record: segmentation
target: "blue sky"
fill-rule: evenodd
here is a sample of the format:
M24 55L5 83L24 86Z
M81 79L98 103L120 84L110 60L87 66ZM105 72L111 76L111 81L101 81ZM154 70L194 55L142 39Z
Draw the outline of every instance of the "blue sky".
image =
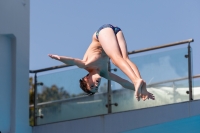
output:
M193 53L193 62L194 74L200 74L200 63L199 59L200 55L200 13L200 1L198 0L156 0L147 1L131 0L122 1L110 0L81 0L77 1L73 0L31 0L30 21L30 70L39 69L52 66L60 65L63 63L50 59L47 55L48 53L74 57L78 58L82 58L88 46L91 42L92 34L102 25L108 23L119 26L123 31L125 36L129 51L135 50L178 41L194 38L194 43L192 43Z

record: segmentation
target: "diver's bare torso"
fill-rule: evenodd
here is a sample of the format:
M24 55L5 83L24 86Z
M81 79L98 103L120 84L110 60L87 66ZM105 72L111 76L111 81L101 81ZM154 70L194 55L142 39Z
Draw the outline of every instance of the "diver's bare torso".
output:
M86 66L85 68L89 73L90 71L90 70L94 69L98 69L100 71L100 75L102 76L106 74L108 70L107 64L109 60L108 56L107 56L98 40L97 40L95 35L97 33L93 33L95 34L92 36L92 41L85 54L83 60L84 61L86 62Z

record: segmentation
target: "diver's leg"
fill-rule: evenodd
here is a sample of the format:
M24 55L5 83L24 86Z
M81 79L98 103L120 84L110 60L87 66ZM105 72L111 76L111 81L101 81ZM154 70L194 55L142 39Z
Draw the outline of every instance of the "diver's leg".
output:
M143 85L143 80L137 76L133 70L132 69L130 65L123 59L122 55L122 51L120 49L116 36L111 28L103 28L99 33L99 41L101 44L104 50L109 57L115 65L119 68L130 78L133 83L135 87L135 92L136 98L139 98L141 89L140 90L142 83Z
M117 36L117 40L120 48L120 50L124 59L131 67L134 72L138 78L142 78L141 77L140 73L136 65L129 59L127 49L127 45L122 31L119 31L116 36ZM146 90L146 84L145 81L142 87L142 94L141 96L143 100L146 100L147 98L154 99L153 95Z
M137 67L133 62L131 62L128 56L127 47L127 45L122 31L119 31L116 36L117 36L117 40L122 54L122 56L131 67L134 72L137 76L139 78L141 78L141 76Z

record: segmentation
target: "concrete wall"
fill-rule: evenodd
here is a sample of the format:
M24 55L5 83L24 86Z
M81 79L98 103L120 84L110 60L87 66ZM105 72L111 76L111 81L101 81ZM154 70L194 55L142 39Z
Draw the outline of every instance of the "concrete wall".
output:
M162 127L162 123L168 122L176 120L185 118L189 118L193 116L200 115L200 101L193 101L191 102L187 102L174 104L155 107L130 111L125 112L117 113L101 116L92 117L88 118L69 121L62 122L43 125L37 126L33 128L33 133L68 133L116 133L128 131L134 131L134 133L141 133L141 130L135 130L141 128L142 129L146 127L151 126L150 127L157 124L161 124L161 128ZM196 118L189 119L190 123L188 123L187 131L191 130L195 130L193 124L195 124L199 126L200 117L196 116L198 117ZM166 126L169 128L171 128L170 132L173 132L173 123ZM153 132L157 128L153 127L155 128L148 128L149 133ZM179 127L186 125L185 122L179 124ZM199 131L200 128L195 129ZM197 119L199 121L194 121Z
M1 61L0 62L0 129L1 133L31 133L32 129L29 125L29 87L28 83L29 73L29 36L30 36L29 32L29 28L30 2L29 0L0 0L0 57Z
M6 35L0 35L0 57L4 58L1 60L0 69L0 78L1 76L0 83L0 131L2 130L9 131L11 126L11 115L10 117L12 106L11 108L12 94L12 89L13 87L11 83L13 82L13 67L12 60L13 62L12 46L16 45L12 43L14 38L12 38Z

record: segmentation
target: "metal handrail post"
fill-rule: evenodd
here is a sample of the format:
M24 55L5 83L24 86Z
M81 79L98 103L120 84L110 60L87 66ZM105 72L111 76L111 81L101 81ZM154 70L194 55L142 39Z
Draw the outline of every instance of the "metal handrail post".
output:
M191 61L191 51L190 42L188 45L188 74L189 88L189 99L190 101L193 100L192 93L192 69L191 64L192 66Z
M107 97L108 102L107 105L108 109L108 113L112 113L111 102L112 104L111 99L111 80L108 80L108 82L107 89L108 87L107 92L108 90ZM110 60L108 62L108 71L111 71L111 67Z
M37 73L35 73L34 78L34 126L38 125L37 124Z

